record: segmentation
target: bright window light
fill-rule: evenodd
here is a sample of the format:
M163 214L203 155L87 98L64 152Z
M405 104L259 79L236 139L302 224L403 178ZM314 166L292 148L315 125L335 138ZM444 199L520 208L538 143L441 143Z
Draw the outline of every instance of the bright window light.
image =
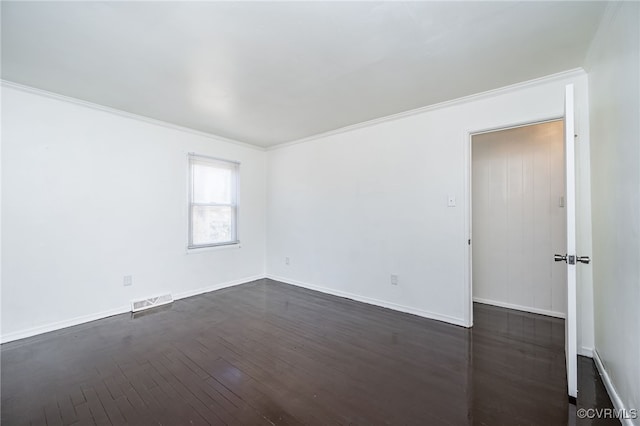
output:
M189 242L188 246L190 249L239 243L238 234L238 189L239 163L189 154L190 183L189 218Z

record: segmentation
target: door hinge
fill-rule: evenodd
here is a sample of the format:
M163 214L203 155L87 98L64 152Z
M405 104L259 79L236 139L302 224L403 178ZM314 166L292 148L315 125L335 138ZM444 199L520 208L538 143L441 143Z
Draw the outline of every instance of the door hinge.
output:
M468 239L468 245L471 245L471 239Z

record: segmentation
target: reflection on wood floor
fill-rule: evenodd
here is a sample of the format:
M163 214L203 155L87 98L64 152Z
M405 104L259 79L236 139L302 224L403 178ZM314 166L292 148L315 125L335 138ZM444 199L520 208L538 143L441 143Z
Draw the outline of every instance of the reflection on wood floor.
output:
M467 329L304 289L266 279L177 301L169 308L135 318L125 314L2 345L2 425L124 425L241 425L341 424L378 425L575 425L575 408L567 404L564 353L564 320L484 305L475 305L475 327ZM580 358L578 407L610 407L610 402L590 359Z

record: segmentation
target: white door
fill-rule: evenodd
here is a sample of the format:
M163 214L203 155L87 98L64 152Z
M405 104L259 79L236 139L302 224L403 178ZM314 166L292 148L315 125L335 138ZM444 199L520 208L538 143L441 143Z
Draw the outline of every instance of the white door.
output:
M575 148L574 103L574 88L572 84L566 86L565 95L565 149L566 195L567 253L563 255L555 255L555 261L566 261L567 271L567 300L565 344L568 392L570 401L575 402L577 395L577 328L576 301L577 297L576 268L578 262L589 263L590 259L586 257L578 257L576 251L576 215Z

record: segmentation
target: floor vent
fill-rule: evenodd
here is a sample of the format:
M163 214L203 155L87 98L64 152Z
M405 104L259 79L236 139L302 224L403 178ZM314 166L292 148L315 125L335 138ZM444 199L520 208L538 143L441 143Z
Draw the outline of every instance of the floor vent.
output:
M132 301L132 312L137 312L159 306L165 305L173 302L172 294L165 294L159 296L150 298Z

